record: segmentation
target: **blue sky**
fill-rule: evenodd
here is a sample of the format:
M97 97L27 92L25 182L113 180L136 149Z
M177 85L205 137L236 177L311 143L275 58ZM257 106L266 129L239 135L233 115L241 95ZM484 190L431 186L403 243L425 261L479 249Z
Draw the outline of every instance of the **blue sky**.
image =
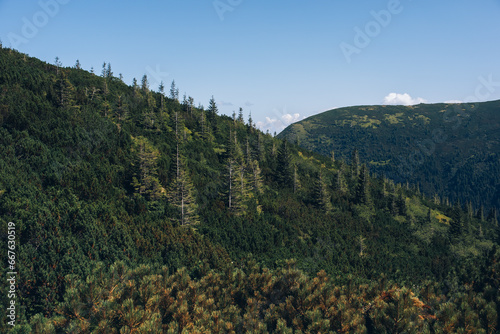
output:
M122 73L127 84L147 74L154 90L162 79L168 88L174 78L182 95L186 93L205 106L213 94L222 113L230 114L242 107L247 118L249 111L262 128L278 131L291 122L336 107L372 104L407 104L424 102L500 100L500 0L467 1L463 0L359 0L320 0L308 2L301 0L276 1L248 0L152 0L148 1L116 0L48 0L34 1L0 0L0 38L4 45L49 62L59 56L64 66L73 66L78 58L84 69L100 71L103 62L110 62L115 75Z

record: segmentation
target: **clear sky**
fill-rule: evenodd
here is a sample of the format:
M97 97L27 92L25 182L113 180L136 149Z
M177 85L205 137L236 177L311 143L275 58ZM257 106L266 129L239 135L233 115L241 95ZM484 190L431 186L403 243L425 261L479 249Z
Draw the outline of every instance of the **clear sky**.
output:
M500 0L318 0L314 1L294 0L147 0L44 0L38 1L0 0L0 38L4 45L49 62L59 57L64 66L73 66L77 58L87 71L92 67L99 73L103 62L110 62L115 75L122 73L126 83L131 84L134 77L139 79L146 73L154 90L162 79L168 87L174 78L182 96L185 92L206 107L213 94L222 113L230 114L242 107L247 118L249 111L262 128L279 132L287 123L336 107L372 104L407 104L424 102L500 100Z

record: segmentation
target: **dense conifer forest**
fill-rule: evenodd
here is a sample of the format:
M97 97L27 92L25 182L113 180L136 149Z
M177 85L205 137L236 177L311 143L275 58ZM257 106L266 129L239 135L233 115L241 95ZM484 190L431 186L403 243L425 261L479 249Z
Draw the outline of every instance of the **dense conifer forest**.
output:
M327 156L333 154L340 158L347 158L354 149L358 149L361 159L366 161L372 171L398 182L418 185L421 191L430 196L436 195L452 204L456 201L471 202L476 210L482 206L485 215L495 215L500 208L500 101L491 101L478 103L454 103L422 104L410 106L363 106L339 108L315 115L291 125L278 135L279 138L285 138L306 148Z
M215 99L196 102L191 96L179 97L179 89L173 81L168 95L164 84L151 88L146 75L129 86L113 73L111 64L103 63L102 74L84 71L78 61L70 67L57 62L50 64L8 48L0 48L0 203L2 262L7 266L7 222L16 224L17 306L16 326L12 329L3 311L0 332L25 333L454 333L496 333L500 325L500 272L499 226L495 210L489 214L469 200L450 202L439 196L429 196L410 183L402 184L371 172L371 165L354 149L343 159L322 155L259 131L243 110L231 117L219 115ZM6 279L2 279L1 305L8 305Z

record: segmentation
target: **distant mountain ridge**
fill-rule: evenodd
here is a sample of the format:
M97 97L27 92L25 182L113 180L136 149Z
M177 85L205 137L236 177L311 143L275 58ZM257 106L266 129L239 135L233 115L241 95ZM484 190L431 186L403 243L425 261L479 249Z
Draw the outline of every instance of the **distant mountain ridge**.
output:
M348 158L354 149L358 149L361 160L368 163L372 171L399 182L407 182L421 186L421 190L430 195L438 194L452 201L471 201L476 207L483 205L488 208L500 206L500 100L469 104L422 104L411 106L358 106L334 109L315 115L289 126L279 134L277 138L285 138L303 147L325 155L331 155L332 150L337 158Z

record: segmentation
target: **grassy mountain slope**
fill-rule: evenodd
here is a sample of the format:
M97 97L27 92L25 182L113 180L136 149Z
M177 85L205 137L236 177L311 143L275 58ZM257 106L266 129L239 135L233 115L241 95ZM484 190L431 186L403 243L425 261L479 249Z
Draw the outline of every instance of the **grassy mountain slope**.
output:
M494 218L475 217L469 208L444 205L387 179L371 177L363 162L332 160L257 131L252 123L219 115L212 100L207 109L150 90L145 76L141 85L128 86L107 71L101 77L77 68L55 66L5 48L0 50L0 211L3 245L7 245L7 221L16 223L18 285L18 332L91 332L168 331L175 332L217 331L221 324L206 319L223 319L227 332L239 332L249 328L263 332L299 328L305 332L397 328L441 328L447 324L462 326L461 318L449 318L454 309L475 314L474 328L495 328L498 293L489 291L499 280L492 278L497 259L498 225ZM462 304L465 289L472 289L477 302L467 311ZM402 323L393 315L395 306L405 304L409 315ZM421 305L416 309L411 304L424 295L431 313ZM437 300L458 300L440 310ZM480 314L482 302L490 305L490 313ZM7 324L4 313L0 329L5 332ZM6 293L0 296L2 305L9 303ZM334 315L333 308L346 309L345 313ZM6 252L2 252L2 263L7 263Z
M459 200L463 203L471 201L476 209L483 204L487 209L500 208L500 130L500 101L470 104L423 104L412 106L365 106L341 108L315 115L289 126L277 137L299 142L302 147L330 156L332 151L340 158L347 158L354 149L358 149L361 159L367 161L372 171L399 182L408 182L419 185L421 190L431 196L435 194L446 197L452 202Z

